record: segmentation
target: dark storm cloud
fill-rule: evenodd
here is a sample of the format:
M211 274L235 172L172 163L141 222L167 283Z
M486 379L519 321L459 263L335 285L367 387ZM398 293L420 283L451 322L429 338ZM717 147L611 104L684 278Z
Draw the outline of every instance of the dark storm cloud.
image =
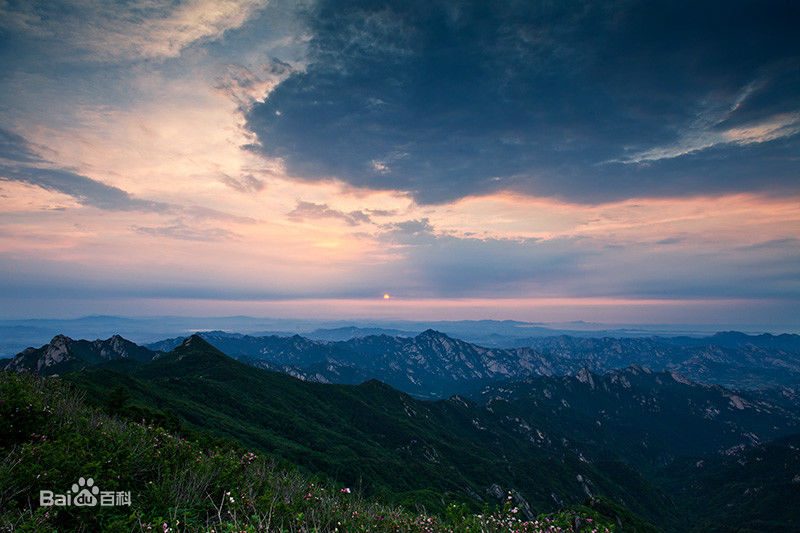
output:
M590 203L640 196L667 196L736 191L798 192L798 153L800 142L800 5L794 2L486 2L321 0L307 15L310 37L307 69L294 71L248 113L248 127L256 134L264 154L282 157L291 173L305 179L338 178L359 187L410 191L420 203L435 203L505 189Z

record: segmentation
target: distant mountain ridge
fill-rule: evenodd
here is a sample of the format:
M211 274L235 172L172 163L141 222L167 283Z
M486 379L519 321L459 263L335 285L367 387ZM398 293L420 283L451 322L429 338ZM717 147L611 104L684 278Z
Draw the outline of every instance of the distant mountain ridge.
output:
M530 375L559 375L574 374L584 367L599 373L636 364L659 370L674 370L696 381L736 388L760 388L800 385L800 335L764 335L752 336L734 332L722 333L707 338L635 338L550 336L529 339L530 346L504 349L483 347L453 338L443 333L428 330L413 337L392 337L385 335L372 335L335 342L310 339L296 335L289 337L272 336L260 337L215 331L198 334L229 355L258 367L285 372L305 380L355 384L370 378L379 379L406 392L420 396L439 397L454 393L471 391L491 381L520 378ZM147 345L153 350L168 350L181 343L182 337Z
M800 403L797 398L787 399L784 390L758 391L734 391L715 385L699 384L674 371L654 372L638 364L599 375L583 369L573 376L535 376L485 387L474 399L499 413L509 411L526 418L518 413L546 413L550 421L573 439L619 451L635 465L652 469L666 466L679 457L727 454L743 446L755 445L784 434L800 432ZM545 422L528 420L527 425L534 426Z
M65 334L73 338L102 339L118 334L141 345L172 337L185 336L193 332L219 330L240 332L255 336L275 335L288 336L295 334L318 340L347 340L352 337L383 333L392 336L414 336L427 329L434 329L455 338L490 348L515 348L529 345L529 339L546 336L638 338L658 336L665 337L685 336L705 337L721 330L737 328L708 325L681 325L601 324L578 321L563 323L542 323L507 320L415 321L399 320L323 320L283 319L243 316L199 317L158 316L142 317L108 316L93 315L70 319L0 319L0 357L13 356L29 346L40 346L56 335ZM797 324L778 327L781 332L799 332ZM755 328L746 331L762 333L773 329Z
M18 354L8 362L6 369L15 371L28 370L45 375L49 375L77 370L106 361L118 359L130 359L138 361L147 361L153 359L157 353L140 346L117 335L105 340L74 340L63 335L57 335L47 344L39 348L28 348Z
M656 369L674 370L698 382L718 384L734 388L759 388L800 385L800 335L748 335L737 332L725 332L702 338L685 337L619 338L588 338L564 336L544 337L531 340L531 347L548 357L577 360L592 370L601 372L637 364Z
M309 338L318 340L337 341L345 341L360 337L384 335L395 337L412 337L417 336L418 332L389 328L367 327L362 327L348 326L350 327L330 328L320 328L303 335Z
M666 337L660 336L656 338L665 342L682 345L715 345L723 347L734 348L745 346L755 346L760 348L784 350L794 352L800 351L800 335L796 334L784 333L776 335L767 333L756 335L751 335L736 331L724 331L705 337L692 337L684 336Z
M274 336L258 337L220 332L198 333L201 337L227 354L260 368L282 371L303 379L323 382L356 384L373 377L404 391L422 397L441 397L475 387L482 383L534 374L553 374L570 372L576 365L572 364L562 365L562 359L550 359L529 348L505 349L489 349L459 340L433 330L427 330L413 337L393 337L386 335L359 337L344 341L328 341L312 340L296 335L289 337ZM147 346L155 350L167 350L182 340L169 339Z
M800 385L800 335L747 335L735 332L726 332L702 339L686 337L666 338L601 338L554 336L531 339L531 346L505 349L478 346L433 330L427 330L415 336L366 335L339 341L314 340L298 335L256 336L218 331L203 332L198 335L228 355L258 368L285 373L304 380L326 383L358 384L373 378L421 398L438 398L456 394L470 394L491 383L540 375L550 376L575 374L584 368L596 373L637 365L678 372L697 382L752 389ZM28 348L13 358L7 367L17 370L24 368L44 374L61 373L116 358L151 359L180 345L186 337L171 338L141 347L116 335L104 341L76 341L60 334L42 348ZM349 336L357 331L346 329L333 335Z

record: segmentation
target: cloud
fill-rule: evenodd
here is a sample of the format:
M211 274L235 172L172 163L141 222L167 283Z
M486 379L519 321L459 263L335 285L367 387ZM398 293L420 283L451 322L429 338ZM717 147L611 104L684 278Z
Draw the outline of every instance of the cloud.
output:
M21 166L0 166L0 181L16 181L37 186L47 190L59 192L73 197L81 204L107 210L119 210L126 211L133 210L163 212L170 210L169 204L133 198L125 191L68 170L60 169L42 168Z
M397 215L397 210L373 209L366 209L365 212L370 215L377 217L385 217Z
M420 204L435 204L505 190L584 203L606 202L635 197L697 195L706 193L778 190L798 194L796 117L800 110L800 44L798 11L781 2L656 2L506 3L490 6L481 1L459 2L320 0L306 15L310 40L306 68L292 72L247 113L247 127L258 137L257 151L284 162L289 173L301 179L325 181L333 178L364 189L406 191ZM698 117L712 110L717 122L698 124Z
M20 163L34 163L41 162L42 159L37 152L25 138L6 129L0 128L0 160L4 159L10 161Z
M125 191L77 173L69 169L58 168L50 162L41 157L36 148L22 136L0 129L0 157L14 162L35 164L0 164L0 181L13 181L25 183L71 196L81 204L108 210L118 210L125 211L134 210L163 212L171 209L169 204L133 198Z
M315 0L296 10L293 2L274 1L262 14L254 1L246 22L220 20L213 10L233 4L209 4L208 27L195 10L181 19L179 11L202 2L148 0L114 4L92 0L4 3L0 0L0 28L4 45L6 130L0 131L2 190L4 272L28 274L29 288L43 279L44 294L90 286L102 293L254 298L258 295L368 297L388 291L403 297L506 297L799 298L797 232L800 75L796 16L776 2L535 2ZM51 260L48 272L37 277L37 264ZM6 290L25 292L9 277ZM657 197L700 195L684 201ZM129 254L146 246L152 254Z
M427 242L432 242L436 239L435 230L428 218L409 220L387 224L381 227L385 230L381 235L381 239L387 241L400 244L419 244Z
M450 297L475 296L483 294L514 295L515 291L540 291L539 295L551 293L550 283L567 281L578 273L581 262L590 254L573 239L553 239L546 241L537 239L460 236L438 231L427 218L409 220L383 225L375 238L382 243L398 247L403 258L401 262L408 293L417 296L445 296Z
M139 234L185 240L198 241L238 240L239 236L235 233L221 228L201 228L194 226L190 226L180 219L170 224L166 225L150 227L133 225L130 229Z
M155 0L144 2L125 2L98 0L80 0L72 2L45 0L46 1L0 3L0 28L10 31L73 46L89 53L89 58L101 60L166 58L179 56L183 49L193 44L212 41L220 38L226 31L240 27L255 13L266 5L266 0L186 0L175 2L164 0Z
M164 214L180 214L200 219L204 218L230 221L249 224L257 222L253 218L234 215L210 208L192 205L178 205L173 203L149 200L133 197L126 191L65 169L27 166L0 166L0 181L13 181L25 183L71 196L83 205L111 211L140 211Z
M574 291L577 280L582 278L581 266L592 252L571 239L556 239L550 240L461 237L450 235L438 235L432 240L420 242L405 249L408 263L413 273L412 279L424 287L424 291L439 296L494 295L516 296L521 294L542 296Z
M619 295L635 295L635 297L671 299L680 298L736 298L790 300L800 300L800 284L797 277L800 261L796 246L785 246L781 248L738 250L726 250L722 253L706 253L690 250L645 253L635 247L616 254L608 254L596 268L603 272L604 286L594 285L593 291ZM614 272L612 261L623 262L627 268L623 271Z
M229 187L243 193L259 192L263 189L265 185L263 181L250 174L243 174L238 179L222 172L220 176L220 181Z
M545 238L501 237L487 234L469 235L440 229L428 219L421 218L381 225L374 238L398 258L387 276L398 279L393 285L413 297L547 297L650 298L667 300L678 298L759 298L800 299L800 288L796 274L798 266L797 239L792 237L768 240L743 248L738 239L721 242L712 237L685 232L655 239L659 232L624 236L617 232ZM755 216L747 222L750 239L755 235L759 217ZM791 234L791 228L783 228L783 232Z
M315 219L332 218L342 220L346 223L351 226L372 222L370 216L362 211L357 210L346 212L330 208L327 204L318 204L311 202L301 201L297 201L295 208L286 215L290 220L299 222L308 219Z
M124 190L83 175L69 168L61 168L56 164L41 157L35 146L23 137L0 129L0 158L14 162L18 161L32 164L4 164L0 159L0 181L24 183L71 196L80 204L110 211L139 211L188 216L197 219L214 219L246 224L256 223L254 218L235 215L211 208L194 205L178 205L173 203L136 198ZM243 192L251 192L263 189L263 182L250 175L244 175L237 179L224 175L228 180L227 185Z
M767 142L785 137L796 135L800 130L800 113L789 113L769 118L769 119L762 122L728 129L722 133L723 137L730 142L740 144L747 144Z
M391 228L402 233L414 235L423 234L432 234L434 230L428 218L423 218L416 220L408 220L391 224L388 226Z
M238 108L243 111L247 110L256 102L264 99L275 87L279 83L294 71L293 65L275 58L271 58L266 62L262 63L257 69L250 69L243 65L231 64L226 66L225 73L218 78L215 88L224 94L236 103Z
M666 245L681 244L686 240L685 237L677 236L669 237L661 239L655 241L654 244L659 245Z
M723 123L725 119L720 120L715 123L710 123L706 120L684 132L679 140L666 146L654 147L612 162L631 164L645 163L665 159L677 158L715 147L735 145L742 146L769 142L794 136L800 133L800 112L782 114L765 118L753 123L742 124L724 129L719 129L719 124ZM740 96L731 107L731 113L739 108L743 101Z
M738 251L755 252L761 252L766 251L796 254L800 254L800 239L796 238L782 238L780 239L773 239L750 245L742 246L737 248Z

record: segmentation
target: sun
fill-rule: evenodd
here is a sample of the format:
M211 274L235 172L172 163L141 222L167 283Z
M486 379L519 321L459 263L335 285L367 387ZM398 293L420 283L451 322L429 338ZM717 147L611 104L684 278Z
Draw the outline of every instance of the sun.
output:
M388 293L384 293L383 295L383 299L385 300L389 300L390 299L390 295Z

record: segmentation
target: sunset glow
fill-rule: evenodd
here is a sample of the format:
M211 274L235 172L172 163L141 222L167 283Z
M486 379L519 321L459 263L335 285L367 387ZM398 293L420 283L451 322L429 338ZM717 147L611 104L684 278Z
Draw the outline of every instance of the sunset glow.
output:
M751 35L753 65L716 65L717 55L699 56L678 75L669 70L688 52L677 50L651 69L628 43L630 29L621 21L606 57L620 57L620 77L601 77L594 45L556 42L594 26L574 13L541 28L540 47L519 52L532 42L525 32L542 21L515 22L518 13L496 13L519 43L476 48L457 30L433 38L424 20L441 15L397 7L381 11L337 10L332 2L156 2L139 25L127 6L97 10L87 1L62 11L54 1L37 7L0 5L3 32L11 37L0 48L4 75L0 85L0 265L4 316L176 313L337 316L523 317L527 320L658 321L800 325L800 190L797 49L773 49L760 33ZM441 45L441 57L403 37L405 31ZM629 79L646 88L670 80L660 97L627 86ZM447 54L460 48L475 66L461 65ZM463 12L459 23L481 25L476 13ZM325 48L346 41L358 55ZM324 25L317 17L329 8L336 22ZM716 50L713 36L703 36L702 50ZM427 67L444 71L429 85Z

